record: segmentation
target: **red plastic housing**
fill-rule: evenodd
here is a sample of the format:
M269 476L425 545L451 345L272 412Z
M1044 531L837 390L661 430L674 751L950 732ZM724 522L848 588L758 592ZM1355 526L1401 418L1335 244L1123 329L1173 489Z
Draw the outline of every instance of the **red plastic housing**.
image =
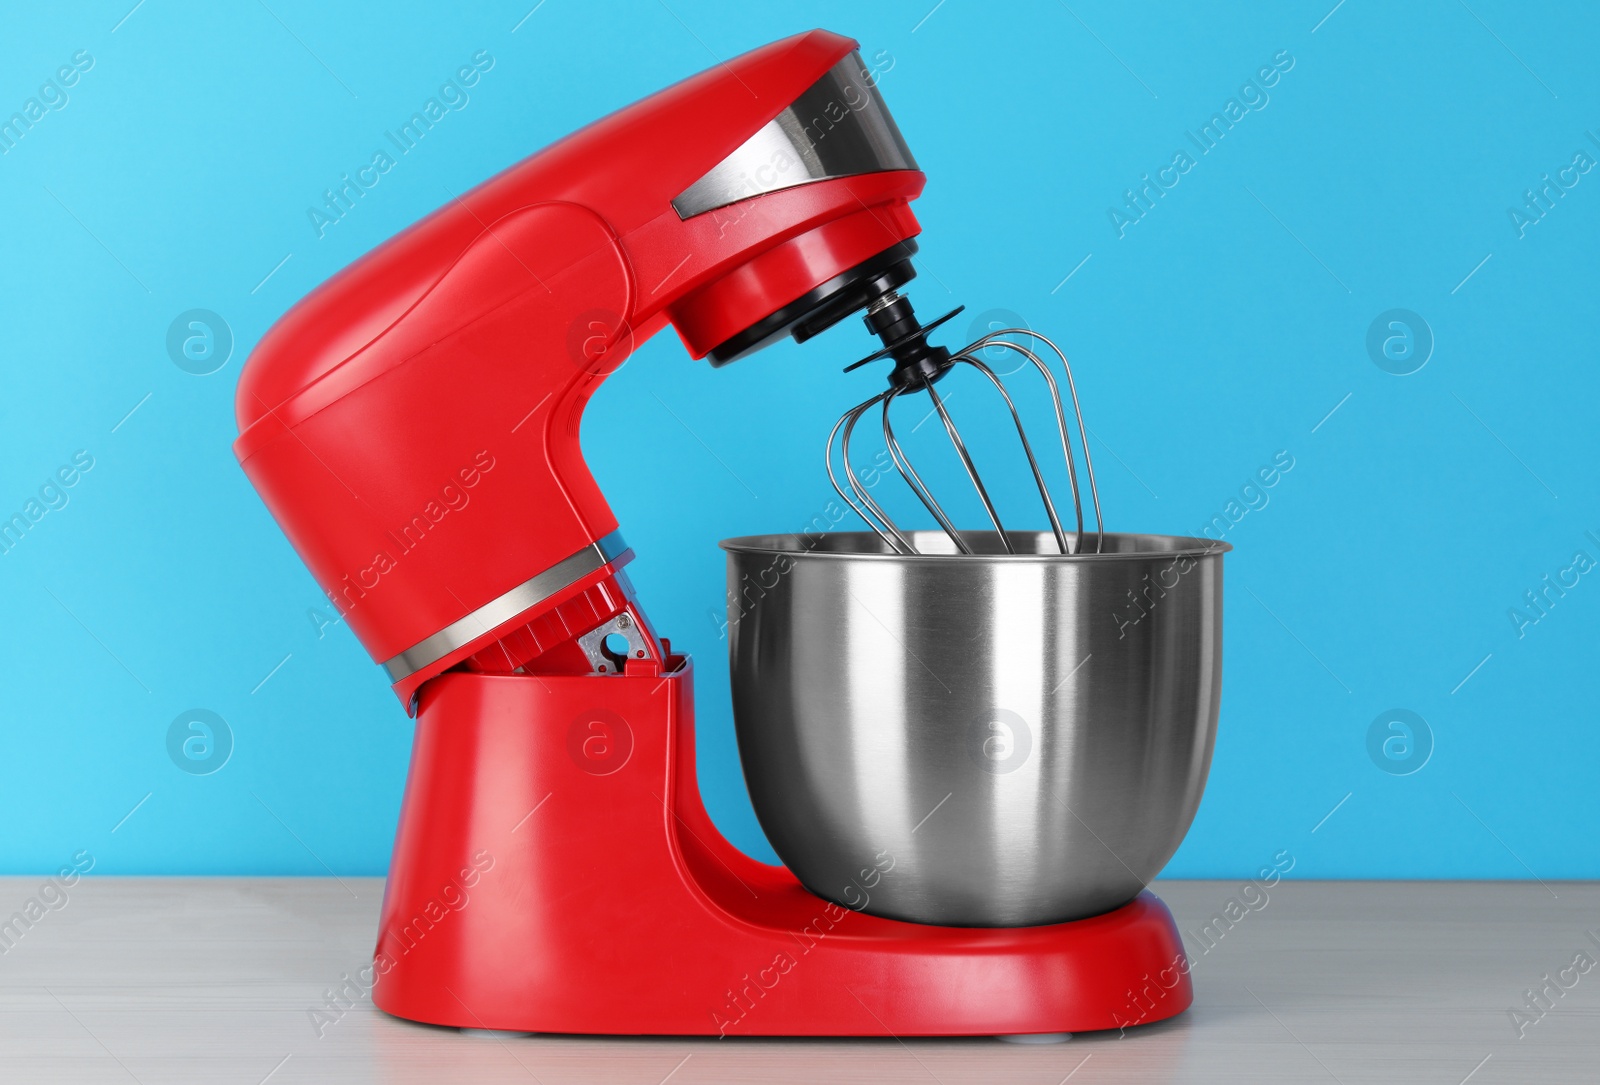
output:
M1149 893L1106 915L1053 926L1004 930L943 928L879 918L823 901L802 888L787 870L755 862L725 842L706 815L696 787L690 667L678 656L664 676L654 664L613 677L444 674L423 687L413 757L374 959L375 1005L400 1017L462 1027L565 1033L720 1035L982 1035L1089 1031L1153 1022L1183 1011L1193 1000L1187 959L1166 906Z
M850 39L816 30L755 50L619 111L524 160L381 245L302 300L261 339L237 386L237 456L290 541L376 662L388 661L617 530L616 520L583 462L578 437L581 411L600 382L670 319L696 357L819 285L919 232L908 205L924 185L919 171L889 171L810 183L746 200L739 215L701 214L682 220L670 202L857 47ZM556 599L482 629L473 641L399 678L395 690L408 706L419 684L527 623Z

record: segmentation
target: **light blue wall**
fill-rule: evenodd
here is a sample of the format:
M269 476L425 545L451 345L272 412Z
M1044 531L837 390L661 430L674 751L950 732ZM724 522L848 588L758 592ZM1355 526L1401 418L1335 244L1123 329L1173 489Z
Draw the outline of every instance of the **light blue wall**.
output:
M431 4L193 3L99 0L81 5L9 5L0 45L0 118L19 108L80 49L94 65L1 159L0 513L24 512L45 481L81 450L94 464L0 561L4 606L0 869L42 872L87 848L101 872L380 873L386 864L412 729L346 628L316 629L319 593L232 461L232 391L247 350L288 306L340 267L458 192L591 119L739 51L816 24L848 33L894 60L880 85L931 181L916 209L925 228L918 308L1012 309L1070 347L1094 433L1103 501L1113 528L1188 534L1225 508L1280 449L1295 465L1228 534L1226 679L1220 735L1205 805L1169 874L1241 876L1288 848L1298 876L1596 877L1600 572L1585 573L1522 636L1507 612L1582 552L1600 561L1595 357L1600 171L1583 174L1530 226L1508 213L1582 152L1600 158L1599 19L1570 5L1441 0L1405 5L1304 0L1274 6L940 3L770 5L542 3ZM800 527L832 499L819 456L828 426L877 379L837 371L872 346L854 321L801 348L789 342L721 372L688 360L670 332L645 346L598 394L585 425L590 459L639 557L631 570L653 619L698 659L701 781L714 817L740 847L770 857L743 794L726 700L720 537ZM496 59L470 98L319 240L306 211L478 49ZM167 355L168 325L191 308L220 313L235 339L230 361L207 377L184 372ZM1426 366L1406 377L1382 370L1367 350L1369 325L1392 308L1420 315L1435 342ZM219 772L193 776L167 750L170 722L195 707L225 719L234 747ZM1107 212L1181 148L1197 163L1120 238ZM1398 707L1426 720L1432 751L1410 776L1399 745L1368 753L1373 719ZM1186 138L1237 95L1259 105L1203 156ZM1001 433L976 390L953 405L974 433ZM1294 64L1261 99L1241 87L1283 50ZM1027 509L1015 478L1001 501Z

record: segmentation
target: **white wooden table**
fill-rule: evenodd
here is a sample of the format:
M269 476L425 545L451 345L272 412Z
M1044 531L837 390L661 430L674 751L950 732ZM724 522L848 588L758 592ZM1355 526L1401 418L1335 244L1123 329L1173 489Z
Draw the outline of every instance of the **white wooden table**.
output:
M1600 883L1283 883L1208 951L1190 934L1240 890L1235 882L1164 882L1155 887L1173 909L1195 961L1196 1005L1180 1018L1128 1034L1083 1034L1055 1046L1020 1046L992 1040L698 1041L480 1035L398 1021L362 1001L318 1036L311 1019L327 991L367 962L382 885L376 879L125 879L89 877L15 942L1 931L0 1082L274 1083L319 1082L603 1082L686 1085L696 1082L962 1082L1094 1085L1115 1082L1419 1082L1459 1084L1600 1082L1600 970L1565 974L1571 985L1519 1038L1510 1011L1583 952L1600 963ZM42 878L0 878L0 919L38 893Z

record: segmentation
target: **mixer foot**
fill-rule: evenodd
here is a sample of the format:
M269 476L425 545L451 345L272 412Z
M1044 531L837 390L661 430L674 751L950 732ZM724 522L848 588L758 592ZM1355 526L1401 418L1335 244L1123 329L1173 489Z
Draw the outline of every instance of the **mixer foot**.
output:
M1059 1044L1069 1041L1073 1038L1073 1034L1069 1032L1059 1033L1041 1033L1000 1035L995 1038L1003 1042L1016 1044L1037 1045Z

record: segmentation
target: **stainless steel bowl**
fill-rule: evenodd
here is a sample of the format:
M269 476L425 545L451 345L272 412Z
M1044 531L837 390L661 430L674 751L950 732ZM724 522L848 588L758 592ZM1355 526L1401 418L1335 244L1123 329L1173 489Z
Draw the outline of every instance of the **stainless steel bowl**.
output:
M1219 707L1223 544L1195 538L1107 533L1101 554L1061 556L1050 533L1010 533L1017 555L998 554L998 535L973 532L977 555L957 555L940 532L916 533L917 556L891 554L872 533L773 535L727 539L732 697L741 761L755 811L776 853L810 891L842 905L882 916L933 924L982 927L1043 925L1102 913L1131 900L1166 864L1191 824L1207 777Z

